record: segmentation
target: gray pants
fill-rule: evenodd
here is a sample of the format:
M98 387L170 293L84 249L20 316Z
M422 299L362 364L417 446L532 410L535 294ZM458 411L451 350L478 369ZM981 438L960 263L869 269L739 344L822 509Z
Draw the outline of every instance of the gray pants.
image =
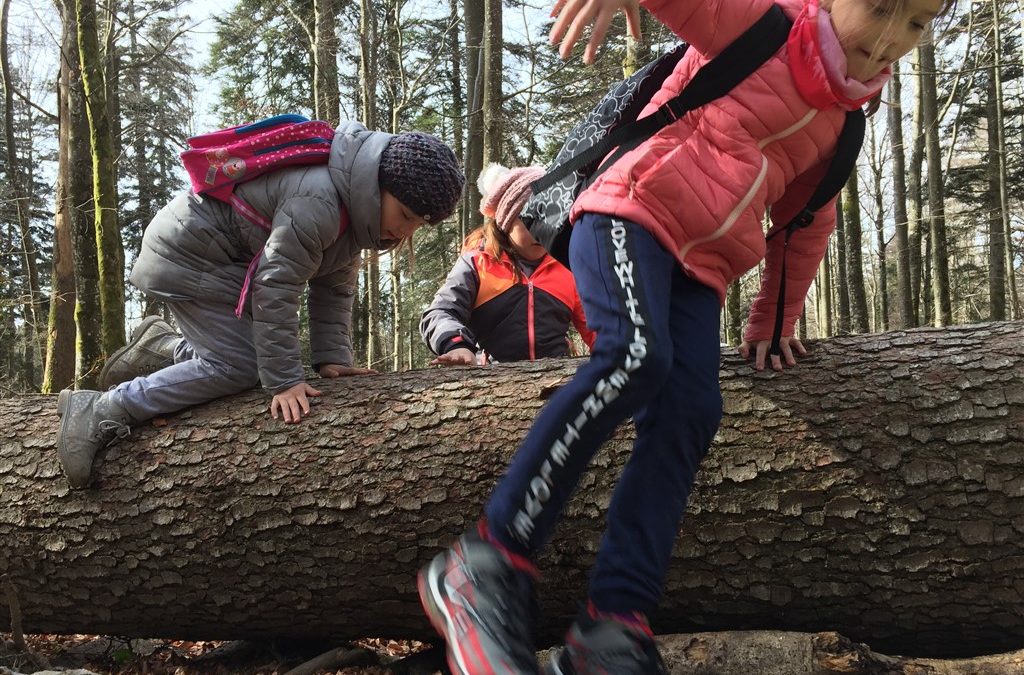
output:
M147 376L141 376L117 386L113 391L120 403L135 420L141 421L251 389L259 383L256 353L253 338L251 313L248 306L240 318L236 318L231 307L221 303L215 304L196 299L182 302L167 301L168 306L183 336L175 348L174 364Z

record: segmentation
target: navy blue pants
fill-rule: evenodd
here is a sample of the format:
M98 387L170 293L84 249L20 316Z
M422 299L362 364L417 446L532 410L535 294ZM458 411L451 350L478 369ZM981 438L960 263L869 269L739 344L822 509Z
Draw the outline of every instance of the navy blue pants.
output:
M659 602L671 553L699 464L707 451L721 420L722 403L719 385L719 301L715 291L685 276L675 258L639 225L601 215L587 213L575 224L570 246L570 261L589 326L598 333L591 357L542 409L485 509L491 534L512 551L531 557L543 546L594 454L625 418L633 417L637 434L634 448L615 489L609 509L607 525L590 585L589 598L601 612L651 612Z

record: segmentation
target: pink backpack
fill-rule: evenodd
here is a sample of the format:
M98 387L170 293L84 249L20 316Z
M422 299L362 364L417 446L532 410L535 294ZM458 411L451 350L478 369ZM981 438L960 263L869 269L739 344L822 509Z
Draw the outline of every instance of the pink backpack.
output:
M180 154L195 193L230 202L235 186L269 171L288 166L327 163L335 130L323 121L311 121L300 115L286 114L269 118L259 122L225 129L189 138L187 142L189 149Z
M233 127L193 137L187 140L189 149L180 154L195 194L211 197L230 204L236 213L269 232L271 228L271 221L233 193L237 185L270 171L289 166L324 164L328 162L335 130L325 122L308 120L304 115L284 114L246 125ZM262 249L250 263L235 312L236 316L241 316L255 270L262 253ZM339 233L343 233L349 225L348 212L343 208L340 214Z

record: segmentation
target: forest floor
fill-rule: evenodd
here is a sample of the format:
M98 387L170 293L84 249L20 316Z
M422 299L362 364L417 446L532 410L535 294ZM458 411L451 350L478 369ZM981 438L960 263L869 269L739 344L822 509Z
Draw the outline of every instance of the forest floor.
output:
M234 675L422 675L447 674L442 649L423 643L368 638L345 645L293 641L233 642L145 640L85 635L31 635L24 638L28 649L19 649L0 633L0 675ZM716 633L658 635L659 648L671 673L679 675L943 675L1024 675L1024 651L947 660L921 657L886 656L833 632L793 633L778 631L727 631ZM539 663L548 662L550 651L538 653Z
M0 636L0 675L24 674L57 670L80 675L91 673L102 675L227 675L237 673L265 675L282 675L339 646L326 644L284 644L243 642L144 640L88 635L29 635L24 638L31 653L16 649L13 642ZM330 673L340 675L391 675L395 673L434 673L441 662L438 653L423 642L365 639L343 646L353 665L342 667L338 665L304 670L305 675ZM426 664L394 670L394 665L417 653L433 667Z

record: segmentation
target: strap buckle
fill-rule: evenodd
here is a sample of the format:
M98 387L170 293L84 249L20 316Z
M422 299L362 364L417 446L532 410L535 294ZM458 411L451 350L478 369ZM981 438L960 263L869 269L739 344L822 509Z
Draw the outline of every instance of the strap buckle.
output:
M787 227L788 230L793 231L810 226L814 220L815 214L807 208L804 208L791 220Z
M680 115L673 105L673 101L669 101L658 108L654 115L658 120L662 127L670 125L679 119Z

